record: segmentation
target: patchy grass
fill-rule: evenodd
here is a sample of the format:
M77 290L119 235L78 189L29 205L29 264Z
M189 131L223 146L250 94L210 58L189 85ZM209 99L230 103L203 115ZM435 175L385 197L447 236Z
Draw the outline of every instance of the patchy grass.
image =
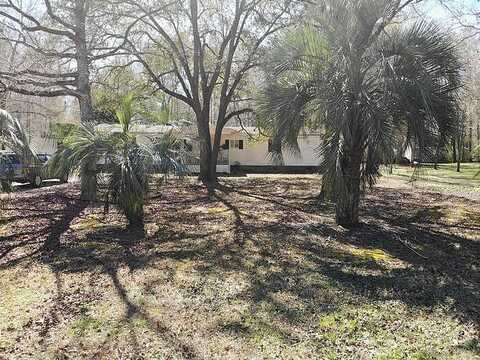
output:
M332 204L316 204L321 181L315 176L232 178L223 180L218 202L209 202L203 189L188 182L172 183L160 198L148 202L145 232L127 232L124 218L114 211L105 217L102 206L89 206L78 199L78 188L66 185L15 193L2 214L0 248L0 359L384 359L480 359L480 204L477 200L431 190L428 186L412 186L404 179L394 175L383 179L375 190L367 194L362 204L363 226L348 231L333 224ZM454 190L465 194L465 188L459 185Z
M92 229L100 229L108 226L107 225L104 221L103 222L100 216L96 214L91 214L86 216L86 218L82 219L76 223L70 226L71 229L77 231L87 230Z
M350 251L354 256L365 260L372 260L376 261L389 262L394 260L394 257L393 257L384 251L380 249L369 249L351 248Z
M385 176L389 179L400 181L401 183L415 186L424 189L428 189L441 192L453 193L457 195L469 197L472 194L475 199L480 200L480 163L465 163L461 165L461 172L456 172L456 164L439 164L436 171L430 163L417 168L409 166L395 166L391 175L388 171L384 171Z

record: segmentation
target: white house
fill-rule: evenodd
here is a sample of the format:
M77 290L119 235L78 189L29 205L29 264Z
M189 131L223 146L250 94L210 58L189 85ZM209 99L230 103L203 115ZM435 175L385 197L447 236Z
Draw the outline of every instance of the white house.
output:
M253 171L271 170L275 169L282 170L302 170L308 168L316 168L319 162L316 150L320 144L320 135L317 133L306 133L299 136L298 141L300 152L299 154L295 154L285 151L283 154L283 165L276 164L272 158L270 150L271 139L259 134L259 129L252 127L245 128L239 127L226 127L223 132L222 137L222 144L224 144L225 151L228 151L228 162L230 167L237 167L241 169Z
M229 173L236 170L254 171L258 172L267 171L296 171L313 170L318 166L319 162L316 150L320 144L320 133L305 133L299 136L298 142L300 150L299 154L284 152L282 165L276 164L270 154L270 139L260 134L258 128L252 127L225 127L221 139L222 144L217 163L217 172L222 173ZM180 127L160 125L134 125L131 130L138 135L139 142L146 142L155 137L171 131L177 136L190 144L189 148L191 155L187 161L189 170L195 173L199 171L199 144L197 132L194 127ZM107 131L121 132L120 125L101 124L97 128ZM213 126L211 127L212 139L215 130Z

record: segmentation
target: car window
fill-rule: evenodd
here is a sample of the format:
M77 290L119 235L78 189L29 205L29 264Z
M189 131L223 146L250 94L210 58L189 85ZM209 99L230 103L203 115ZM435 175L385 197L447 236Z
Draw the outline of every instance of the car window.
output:
M42 162L46 162L50 159L49 158L47 154L39 154L37 155L39 160Z
M7 157L7 162L11 164L20 164L20 161L17 155L13 154L9 154L5 157Z

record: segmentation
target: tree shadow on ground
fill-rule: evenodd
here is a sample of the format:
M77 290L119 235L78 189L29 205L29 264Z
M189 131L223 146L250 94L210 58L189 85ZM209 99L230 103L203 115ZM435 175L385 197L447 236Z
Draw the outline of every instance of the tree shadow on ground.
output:
M85 239L76 241L65 246L51 258L43 258L44 263L50 266L54 272L59 274L86 273L107 274L115 292L125 307L125 316L120 322L128 326L131 346L139 353L139 346L137 331L133 323L134 319L140 319L146 322L151 329L179 355L186 359L199 359L200 357L192 347L184 343L180 337L174 333L158 318L153 316L139 304L135 303L129 296L127 290L118 277L119 269L128 268L130 272L149 267L153 261L161 257L157 254L148 254L148 240L144 231L140 230L130 230L120 226L113 226L87 234ZM164 258L189 258L195 255L193 251L186 251L182 253L165 253ZM102 355L109 339L107 338L96 354L97 356Z
M362 227L352 230L345 230L330 224L300 225L290 222L288 216L275 225L257 226L247 223L238 226L235 231L245 233L244 242L248 240L261 250L261 258L255 261L253 265L246 267L244 249L236 244L227 249L221 249L208 258L211 266L204 266L202 270L208 272L239 270L248 272L252 285L244 295L254 304L269 299L277 291L286 289L296 296L306 299L305 294L317 294L319 289L298 286L305 274L322 274L339 286L358 296L375 301L398 300L412 308L431 309L436 306L448 303L452 313L463 321L480 326L480 243L464 236L461 231L470 231L478 235L479 228L474 222L453 224L442 222L449 205L424 207L407 191L402 192L400 197L389 189L375 189L375 198L368 197L364 202L362 218L366 219ZM358 259L350 253L333 250L328 243L318 239L330 239L361 249L378 249L394 258L402 261L407 266L390 268L383 265L381 261ZM244 196L248 196L283 207L275 194L266 194L259 196L247 189L230 190ZM281 254L286 245L305 255L304 262L295 262ZM326 206L317 210L317 214L333 217L331 207ZM277 270L267 275L260 275L274 262ZM312 311L322 305L312 299L314 304ZM428 193L430 197L441 198L440 194ZM227 252L229 261L221 261ZM351 259L350 265L346 266L345 261ZM263 239L275 239L268 243ZM377 270L372 274L370 270Z
M34 260L37 257L44 256L59 249L62 236L67 233L73 220L79 217L82 212L87 208L88 203L81 201L77 199L63 198L64 193L60 189L51 188L43 190L33 201L24 200L16 207L7 207L3 209L4 212L2 217L5 224L13 223L17 224L12 232L6 236L0 237L0 268L12 266L26 259ZM8 256L17 250L21 250L21 254L10 258Z
M121 228L103 229L90 233L80 246L66 247L53 261L57 271L89 271L92 267L105 268L107 263L110 272L122 266L128 266L132 271L147 267L153 262L163 258L179 260L200 259L205 263L198 269L205 272L240 271L249 275L251 286L244 295L254 304L268 299L272 293L286 289L299 297L312 302L311 311L319 307L313 296L324 286L307 288L297 285L306 274L321 274L340 286L360 296L376 301L399 300L411 307L431 307L453 298L452 311L465 320L480 324L480 298L478 286L480 277L475 269L480 267L480 245L476 242L450 232L452 224L446 231L442 224L435 224L443 218L442 208L438 206L417 209L412 213L412 204L416 201L405 192L400 199L386 189L377 189L375 197L364 200L363 212L364 224L359 229L347 230L328 224L299 224L290 211L304 212L300 199L297 207L281 203L281 194L268 194L261 196L251 193L249 185L230 190L242 197L253 197L260 202L269 202L278 207L281 216L273 222L263 223L254 216L242 217L242 212L228 196L218 198L234 215L234 227L212 232L186 231L181 234L164 226L151 240L145 239L145 234L133 234ZM407 263L407 267L389 269L379 261L359 259L349 253L335 249L322 239L328 239L363 249L380 249L394 258ZM286 245L291 247L295 253L303 254L306 265L281 254ZM222 246L213 240L217 234L233 232L233 241ZM252 260L244 246L247 240L260 252L261 258ZM332 208L326 205L323 209L317 209L317 214L332 218ZM46 243L58 238L64 227L58 227L48 237ZM156 245L176 243L173 250L159 251ZM68 223L76 214L68 211L60 223ZM276 263L277 272L266 274L271 263ZM347 259L353 260L348 268L344 265ZM367 270L376 270L375 274L369 274Z
M269 191L265 183L263 194L253 190L250 183L234 183L218 199L233 215L231 220L212 214L190 210L208 205L203 193L189 194L185 200L179 200L176 194L169 194L149 206L149 218L161 226L154 234L130 232L122 226L111 226L86 232L86 237L64 236L69 223L78 215L73 208L58 220L58 230L47 226L45 244L63 239L61 249L50 256L40 256L35 259L50 266L56 274L83 272L106 274L125 307L125 321L129 324L134 316L142 317L176 352L187 358L200 358L195 349L185 343L165 325L132 300L118 276L119 269L127 268L132 272L149 268L159 261L170 260L176 262L191 261L202 277L213 276L222 279L224 275L234 272L244 276L248 284L235 298L249 304L249 313L253 316L266 307L271 315L270 322L258 319L256 326L273 331L287 343L296 343L298 334L275 325L279 322L295 325L308 323L314 314L335 312L342 304L341 296L346 296L352 303L398 301L411 309L429 311L438 306L448 306L448 312L462 321L480 327L480 243L467 237L468 231L479 232L475 223L449 223L445 221L447 205L421 204L417 196L407 191L378 188L362 202L363 226L353 230L346 230L332 224L333 209L330 203L316 209L314 200L305 205L308 196L289 197L285 201L283 191ZM219 325L221 331L246 336L251 330L251 321L234 320ZM380 250L387 256L386 260L360 256L363 250ZM426 193L432 201L446 200L444 196L434 193ZM311 193L307 183L296 187ZM219 224L215 229L209 227L214 220ZM138 343L132 328L132 343ZM17 260L6 266L17 265ZM294 303L285 300L287 295ZM180 271L174 268L165 271Z

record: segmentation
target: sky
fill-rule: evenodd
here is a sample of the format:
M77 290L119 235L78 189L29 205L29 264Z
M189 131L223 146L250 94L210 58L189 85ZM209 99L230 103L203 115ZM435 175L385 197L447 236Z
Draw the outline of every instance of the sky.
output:
M441 6L438 0L425 0L423 4L424 11L430 16L434 18L443 19L449 18L450 14L445 8ZM461 11L466 13L470 13L474 10L480 11L480 0L450 0L451 5L452 3L452 8L461 10Z
M459 21L454 18L451 13L441 5L439 0L424 0L419 5L415 5L415 9L422 14L432 18L436 22L449 29L465 34L466 28L459 25ZM480 0L444 0L455 13L461 14L459 13L465 14L480 13ZM461 20L463 24L472 24L479 28L480 28L480 16L473 16L462 16Z

